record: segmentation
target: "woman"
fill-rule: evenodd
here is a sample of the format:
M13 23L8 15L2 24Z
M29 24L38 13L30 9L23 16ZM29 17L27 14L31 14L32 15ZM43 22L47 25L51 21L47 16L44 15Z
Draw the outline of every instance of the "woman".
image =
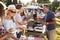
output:
M15 29L13 17L15 13L15 9L16 10L14 5L9 5L8 8L7 12L7 16L4 18L3 23L4 26L7 32L9 32L11 30L13 30L9 28L14 28ZM10 7L11 7L11 8L10 9ZM14 8L13 9L13 7L14 7Z
M5 29L7 33L12 33L16 38L16 32L17 32L15 23L14 22L13 16L15 15L16 11L15 5L9 5L8 8L7 12L7 16L4 18L3 23Z
M3 25L2 22L5 11L4 13L4 7L0 2L0 27L1 31L0 29L0 34L2 34L1 30L2 30ZM19 40L16 38L15 38L13 34L7 33L9 34L6 34L0 35L0 40L4 40L11 37L12 38L15 40Z

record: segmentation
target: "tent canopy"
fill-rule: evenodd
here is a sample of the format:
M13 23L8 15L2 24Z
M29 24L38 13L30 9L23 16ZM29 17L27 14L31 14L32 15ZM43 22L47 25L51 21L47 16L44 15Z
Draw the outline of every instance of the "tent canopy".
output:
M42 7L38 6L31 5L31 6L24 7L26 8L29 9L44 9Z

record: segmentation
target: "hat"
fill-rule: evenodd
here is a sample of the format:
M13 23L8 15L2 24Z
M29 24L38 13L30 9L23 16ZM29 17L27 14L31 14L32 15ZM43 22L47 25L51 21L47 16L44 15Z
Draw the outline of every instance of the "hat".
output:
M15 13L16 9L15 5L9 5L8 8L8 10L13 11L14 11Z
M16 10L16 9L15 5L9 5L8 8L8 10Z

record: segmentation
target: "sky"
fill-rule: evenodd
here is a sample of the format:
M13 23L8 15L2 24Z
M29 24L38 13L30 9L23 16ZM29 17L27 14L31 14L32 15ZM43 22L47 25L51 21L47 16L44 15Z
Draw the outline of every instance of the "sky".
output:
M25 4L32 1L33 0L21 0L21 2ZM50 0L48 1L53 2L55 0ZM34 0L36 1L38 0Z
M21 0L22 3L26 4L27 2L31 2L33 0Z

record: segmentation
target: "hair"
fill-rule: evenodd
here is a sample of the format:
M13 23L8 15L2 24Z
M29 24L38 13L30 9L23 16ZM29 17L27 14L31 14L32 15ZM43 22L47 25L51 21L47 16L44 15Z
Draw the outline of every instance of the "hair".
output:
M22 7L22 5L21 4L17 4L16 7L16 9L21 9Z
M11 18L13 21L14 23L14 19L12 15ZM8 10L8 11L13 12L12 10ZM6 14L9 15L9 13Z
M0 3L0 15L1 19L3 19L2 16L3 18L4 11L4 7L2 3ZM2 35L1 34L5 31L1 32L0 33L0 38ZM1 27L0 31L4 30L2 29ZM1 20L1 21L2 21L3 20Z
M25 16L24 11L19 15L24 16Z
M13 15L11 18L13 21L14 22L15 22L14 19Z
M4 7L0 2L0 17L2 17L4 13Z

